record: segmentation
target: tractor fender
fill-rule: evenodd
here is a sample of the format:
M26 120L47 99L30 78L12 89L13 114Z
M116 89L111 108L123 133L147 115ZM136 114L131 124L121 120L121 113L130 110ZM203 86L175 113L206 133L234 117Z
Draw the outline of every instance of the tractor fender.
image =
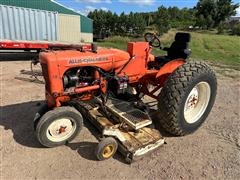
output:
M160 69L156 76L156 78L162 77L161 76L166 74L170 74L176 69L180 66L184 64L186 62L183 60L181 60L177 59L179 60L174 60L167 63Z

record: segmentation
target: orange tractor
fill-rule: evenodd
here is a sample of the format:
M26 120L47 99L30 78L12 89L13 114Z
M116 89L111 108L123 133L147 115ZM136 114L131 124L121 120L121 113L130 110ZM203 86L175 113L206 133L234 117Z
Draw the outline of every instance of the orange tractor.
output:
M40 61L45 81L46 96L47 104L35 115L34 124L37 138L41 144L47 147L53 147L66 144L75 138L81 130L83 124L83 120L88 119L101 131L100 141L96 150L96 155L99 160L103 160L112 157L117 150L121 152L128 162L153 150L164 144L164 140L159 130L161 126L168 132L173 135L180 136L192 133L200 127L207 117L213 106L215 100L217 88L217 82L214 72L204 62L186 61L190 54L188 47L190 40L190 34L186 33L177 33L174 41L170 48L162 48L160 40L155 34L147 33L145 37L146 42L132 42L128 43L127 51L123 51L115 49L98 48L93 44L91 50L84 50L83 48L63 50L54 50L45 51L40 53ZM162 49L167 51L167 55L156 57L150 53L153 47Z

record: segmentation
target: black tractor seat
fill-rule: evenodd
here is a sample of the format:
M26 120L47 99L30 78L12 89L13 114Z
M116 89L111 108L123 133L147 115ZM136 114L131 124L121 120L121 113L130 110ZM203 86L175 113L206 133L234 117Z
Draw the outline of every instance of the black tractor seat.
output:
M156 57L156 60L161 61L170 61L176 59L183 58L181 59L186 59L190 56L191 52L191 50L189 48L189 43L191 39L191 35L188 33L177 33L175 37L175 40L169 48L166 47L161 50L167 51L167 56L162 56Z

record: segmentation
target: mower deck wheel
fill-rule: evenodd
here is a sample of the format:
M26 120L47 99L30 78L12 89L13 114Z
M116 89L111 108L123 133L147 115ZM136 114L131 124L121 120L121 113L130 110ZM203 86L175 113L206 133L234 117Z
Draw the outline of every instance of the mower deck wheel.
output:
M118 145L115 139L111 137L106 137L108 138L105 138L101 141L99 143L96 150L96 155L99 161L100 159L100 161L105 160L110 158L116 153L118 146Z
M83 120L82 116L79 111L72 107L70 107L64 106L66 107L62 107L56 108L47 112L39 119L37 124L36 125L36 130L35 132L38 140L43 146L50 147L54 147L58 146L63 145L72 140L78 135L83 125Z

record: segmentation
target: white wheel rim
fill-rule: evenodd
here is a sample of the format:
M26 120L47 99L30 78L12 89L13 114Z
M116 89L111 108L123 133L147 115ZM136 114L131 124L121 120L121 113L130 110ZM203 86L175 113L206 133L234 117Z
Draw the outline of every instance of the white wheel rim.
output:
M202 116L206 110L207 107L209 103L211 92L211 90L209 84L206 82L200 82L193 88L189 94L185 103L184 110L184 117L187 123L191 124L197 122Z
M70 137L71 137L74 132L76 129L76 125L71 119L67 118L60 118L62 119L58 119L52 122L47 129L47 130L46 134L48 139L54 142L60 142L66 140Z

